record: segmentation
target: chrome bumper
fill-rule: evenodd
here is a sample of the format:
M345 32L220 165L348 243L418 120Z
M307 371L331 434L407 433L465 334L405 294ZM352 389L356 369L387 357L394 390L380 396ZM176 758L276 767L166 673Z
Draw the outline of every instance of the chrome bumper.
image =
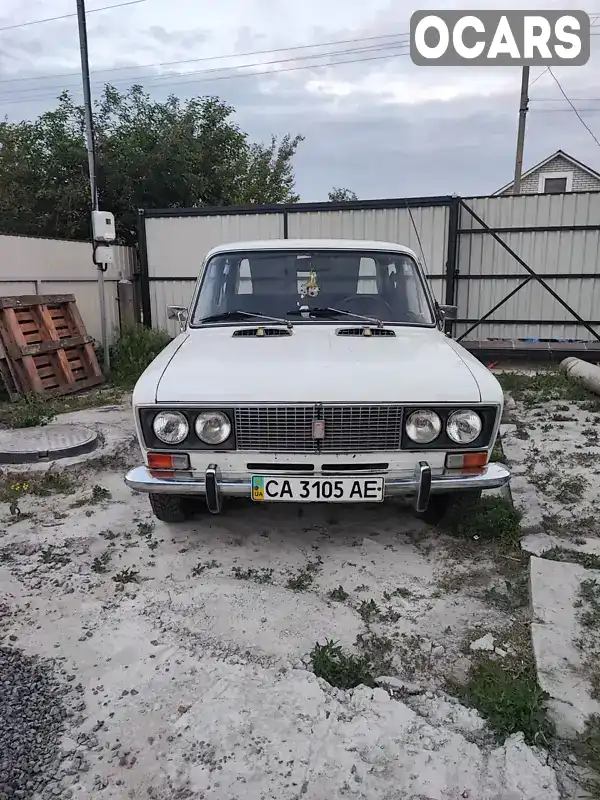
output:
M427 507L431 493L492 489L502 487L510 481L510 472L504 465L492 462L479 472L462 472L450 471L440 474L432 475L430 466L425 462L421 462L413 474L384 476L384 493L385 497L414 495L414 506L419 511L424 511ZM146 493L186 495L200 495L206 497L209 510L213 513L219 513L221 496L251 497L251 477L229 478L221 476L217 467L213 465L207 469L203 479L193 476L159 477L144 466L135 467L125 477L125 483L133 490ZM319 477L333 478L348 476L344 475L327 474Z

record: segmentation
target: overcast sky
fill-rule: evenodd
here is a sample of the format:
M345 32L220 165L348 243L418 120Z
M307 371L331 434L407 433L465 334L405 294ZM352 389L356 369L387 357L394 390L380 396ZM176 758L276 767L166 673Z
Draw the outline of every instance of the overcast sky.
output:
M600 0L528 0L524 2L451 2L444 0L410 3L393 0L219 0L148 0L110 10L92 11L121 0L87 0L92 93L109 81L122 89L139 81L159 100L171 91L181 97L214 94L235 106L237 122L257 140L288 133L305 135L296 160L297 187L304 201L325 199L332 186L350 187L362 198L491 193L512 179L520 81L520 68L452 69L413 66L408 55L407 36L411 12L424 8L579 8L598 15L596 34L600 33ZM72 13L76 0L0 0L0 77L0 112L13 121L32 118L53 106L58 92L67 87L81 100L76 17L19 27L22 23ZM566 103L547 71L532 87L525 153L525 168L560 148L600 171L600 149ZM587 67L556 68L555 73L595 134L600 138L600 35L592 37L592 55ZM532 69L532 82L543 71Z

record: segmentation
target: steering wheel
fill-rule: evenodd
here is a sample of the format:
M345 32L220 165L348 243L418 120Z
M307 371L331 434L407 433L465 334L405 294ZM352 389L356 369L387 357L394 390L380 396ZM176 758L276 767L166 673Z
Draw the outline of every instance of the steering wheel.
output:
M390 315L394 315L392 308L388 302L380 296L372 295L361 295L357 294L346 297L337 304L341 307L345 304L350 303L351 305L358 301L359 305L365 303L368 305L370 303L379 304L380 306L385 306ZM362 310L358 313L364 313Z

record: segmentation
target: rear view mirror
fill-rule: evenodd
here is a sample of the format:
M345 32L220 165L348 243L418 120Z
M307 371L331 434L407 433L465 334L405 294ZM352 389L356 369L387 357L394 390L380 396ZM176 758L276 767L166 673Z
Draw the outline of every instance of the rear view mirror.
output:
M180 329L182 332L185 329L188 317L188 312L187 308L180 306L167 306L167 314L169 319L177 319L179 323Z
M439 305L438 308L440 316L443 320L456 320L457 316L457 306L451 305Z

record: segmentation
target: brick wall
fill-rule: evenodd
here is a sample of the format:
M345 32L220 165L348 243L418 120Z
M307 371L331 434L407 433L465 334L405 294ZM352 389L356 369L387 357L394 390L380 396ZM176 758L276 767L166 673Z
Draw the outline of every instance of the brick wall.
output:
M557 157L521 180L521 194L537 194L539 191L539 179L541 174L560 172L573 172L572 191L600 191L600 180L589 174L561 156ZM512 184L503 193L503 194L512 194Z

